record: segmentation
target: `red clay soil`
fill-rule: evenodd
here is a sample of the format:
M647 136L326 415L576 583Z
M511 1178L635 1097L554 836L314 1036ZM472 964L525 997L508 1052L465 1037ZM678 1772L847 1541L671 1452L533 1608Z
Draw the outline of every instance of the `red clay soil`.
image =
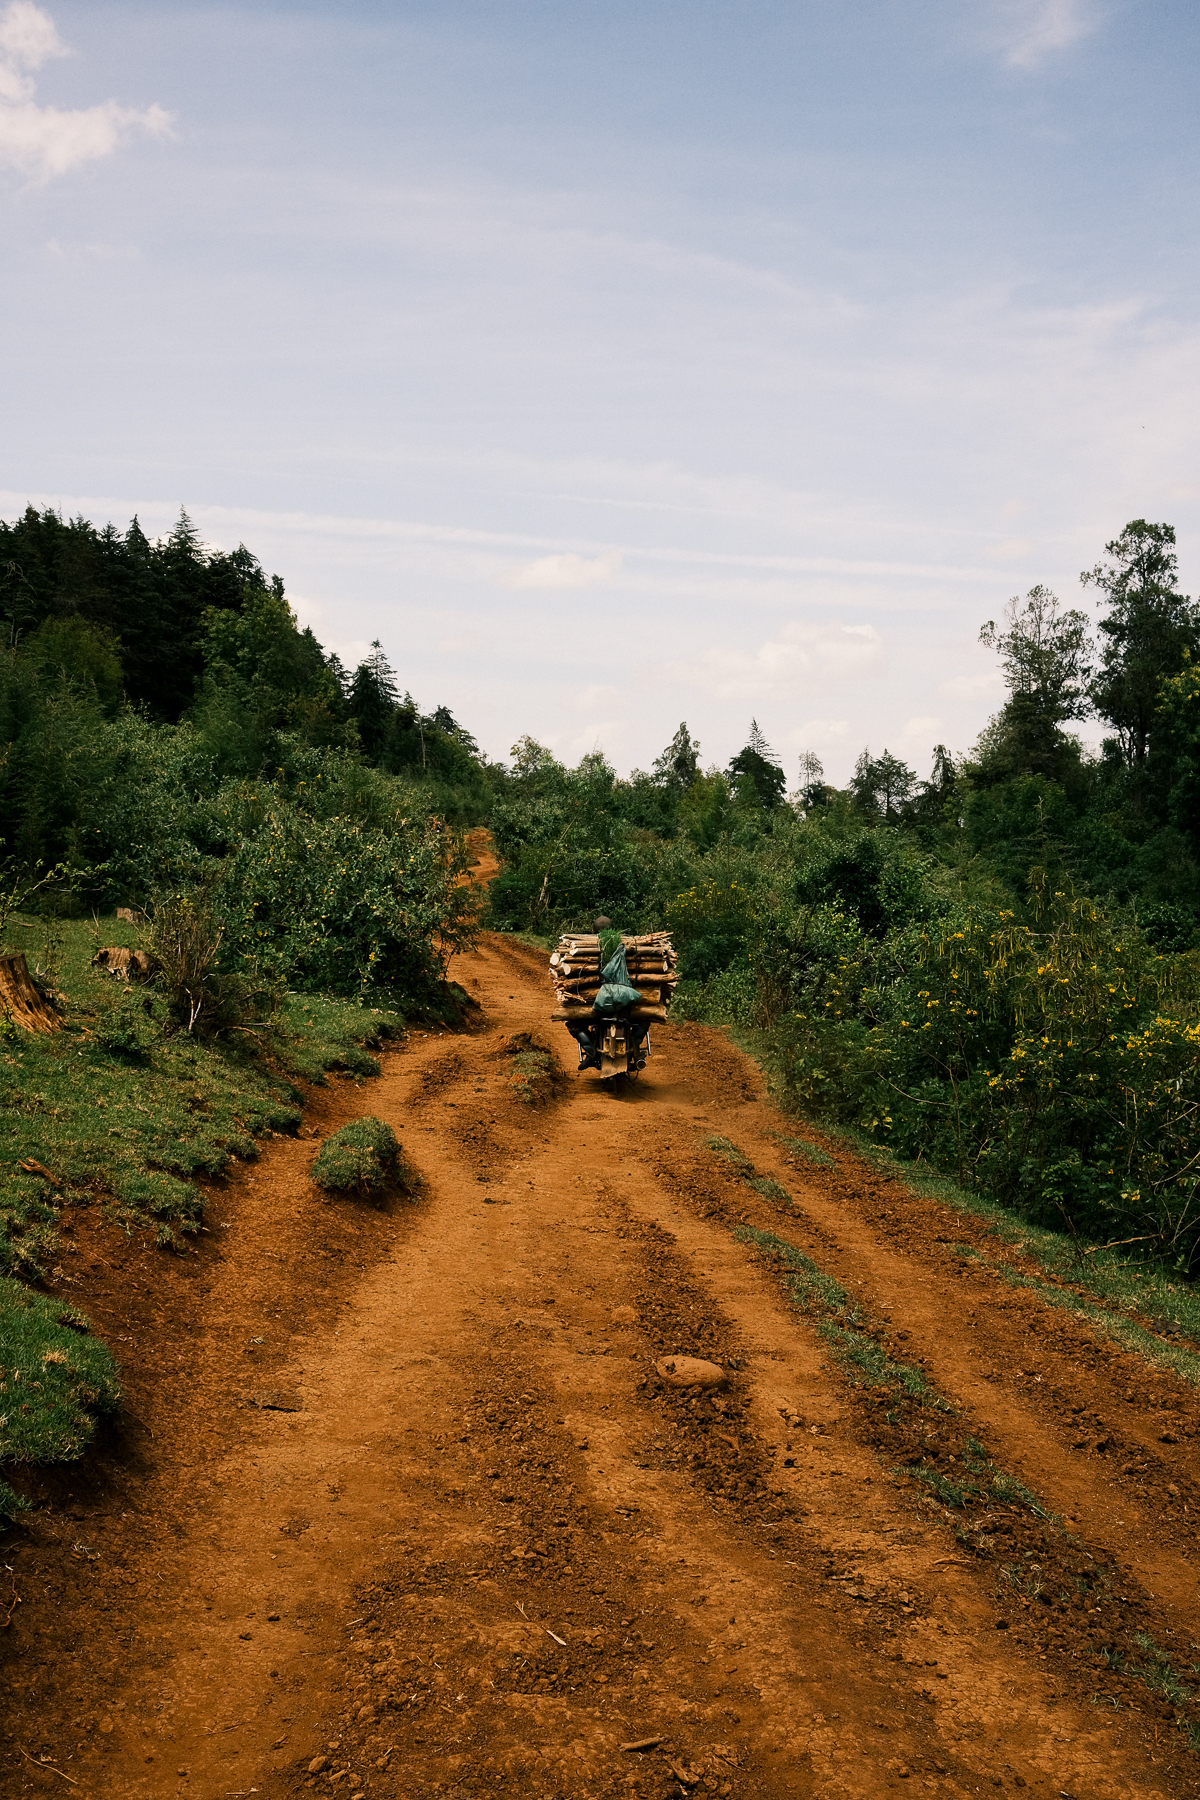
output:
M649 1070L619 1092L573 1074L574 1044L553 1026L543 957L492 936L452 971L482 1004L476 1030L412 1034L377 1081L314 1094L301 1140L280 1140L213 1194L199 1251L183 1258L80 1224L65 1285L122 1357L127 1407L97 1451L41 1489L42 1506L1 1545L8 1693L0 1766L3 1793L142 1800L288 1797L727 1795L852 1800L890 1793L1172 1798L1200 1792L1200 1771L1163 1672L1198 1662L1196 1394L951 1247L993 1248L985 1230L830 1145L830 1167L807 1165L771 1134L798 1130L769 1104L757 1069L714 1031L683 1023L656 1030ZM932 1409L847 1382L828 1341L788 1297L776 1259L735 1234L747 1222L802 1250L852 1294L887 1354L921 1370L954 1410ZM424 1185L382 1206L323 1197L307 1177L318 1137L362 1112L392 1123ZM981 1509L944 1504L965 1459L985 1457L1029 1490ZM653 1365L672 1351L719 1362L728 1385L709 1394L667 1387ZM761 1196L704 1139L725 1137L792 1198Z

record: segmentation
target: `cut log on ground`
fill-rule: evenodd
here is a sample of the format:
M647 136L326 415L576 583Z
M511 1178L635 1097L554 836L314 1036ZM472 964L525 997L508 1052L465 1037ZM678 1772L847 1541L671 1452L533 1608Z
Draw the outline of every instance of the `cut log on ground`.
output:
M152 956L144 950L115 946L100 948L91 960L91 965L113 976L126 981L145 981L151 979L158 969L158 964Z
M28 1030L45 1034L61 1029L61 1017L34 984L29 974L24 953L14 952L0 956L0 1005L13 1022Z

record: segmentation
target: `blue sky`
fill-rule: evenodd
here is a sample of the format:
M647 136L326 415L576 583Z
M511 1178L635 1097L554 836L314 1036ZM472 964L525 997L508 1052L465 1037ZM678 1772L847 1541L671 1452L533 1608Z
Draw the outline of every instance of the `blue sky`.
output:
M163 531L184 503L212 544L246 543L284 577L301 617L350 662L378 635L417 698L450 705L496 756L527 730L570 760L600 744L621 769L647 764L686 718L712 762L728 761L755 714L794 779L798 752L811 748L840 781L865 743L904 755L924 774L935 741L966 749L1003 695L978 626L1038 581L1080 604L1078 576L1131 516L1175 523L1186 590L1200 581L1200 331L1196 273L1200 11L1154 0L980 0L526 4L79 5L0 4L1 514L35 501Z

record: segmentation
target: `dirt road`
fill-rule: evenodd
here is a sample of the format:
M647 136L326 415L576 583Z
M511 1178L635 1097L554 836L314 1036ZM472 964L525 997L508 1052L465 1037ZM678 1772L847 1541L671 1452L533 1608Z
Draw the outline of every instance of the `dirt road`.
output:
M1196 1393L997 1273L988 1234L836 1148L815 1163L766 1099L758 1071L714 1032L685 1024L657 1030L647 1075L618 1095L572 1073L574 1046L551 1026L543 958L494 936L453 971L483 1007L472 1033L413 1035L377 1081L317 1096L313 1136L279 1143L214 1197L200 1253L174 1260L135 1240L81 1232L71 1288L122 1354L130 1411L86 1468L63 1471L40 1513L3 1543L9 1694L0 1768L4 1793L91 1797L360 1796L814 1796L835 1800L899 1793L1171 1797L1200 1791L1177 1682L1198 1661ZM361 1111L390 1120L424 1181L416 1199L379 1207L322 1199L306 1177L318 1136ZM707 1392L668 1386L654 1363L676 1352L718 1362L727 1385ZM560 1066L546 1077L522 1032L552 1045Z

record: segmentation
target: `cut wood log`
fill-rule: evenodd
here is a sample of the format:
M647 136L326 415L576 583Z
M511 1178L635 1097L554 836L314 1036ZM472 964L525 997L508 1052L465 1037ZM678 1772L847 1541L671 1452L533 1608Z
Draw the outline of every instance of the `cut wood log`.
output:
M572 959L562 961L552 966L550 971L553 978L599 977L604 967L597 962ZM649 959L638 959L626 957L626 967L629 974L642 974L658 976L676 974L678 968L674 962L660 957Z
M551 958L551 968L560 973L591 972L598 973L602 966L599 957L560 955ZM640 954L626 954L626 964L628 969L663 970L675 967L677 959L672 955L644 952Z
M671 948L671 931L656 931L643 938L621 938L626 956L633 950L648 949L659 950ZM569 950L573 954L579 950L592 950L592 954L599 954L599 938L589 938L577 932L567 932L560 940L560 950Z
M584 1007L561 1007L554 1010L551 1015L552 1021L576 1024L583 1022L602 1023L607 1015L597 1014L591 1009ZM665 1005L640 1004L630 1008L626 1016L641 1022L667 1022L667 1009Z
M146 951L117 946L110 946L99 949L91 960L91 966L96 967L113 976L126 981L145 981L152 978L159 966L153 957Z
M554 990L560 999L568 999L573 996L593 1002L603 985L600 981L555 981ZM648 981L641 976L630 980L630 986L657 997L659 988L670 988L676 984L669 981Z
M634 990L638 995L638 1003L652 1005L666 1004L671 995L665 996L660 988L640 986ZM575 1004L590 1010L594 1008L594 995L581 995L565 993L556 993L555 999L564 1006Z
M0 955L0 1005L14 1023L30 1031L48 1034L61 1029L62 1019L33 983L28 971L25 953L15 952Z

